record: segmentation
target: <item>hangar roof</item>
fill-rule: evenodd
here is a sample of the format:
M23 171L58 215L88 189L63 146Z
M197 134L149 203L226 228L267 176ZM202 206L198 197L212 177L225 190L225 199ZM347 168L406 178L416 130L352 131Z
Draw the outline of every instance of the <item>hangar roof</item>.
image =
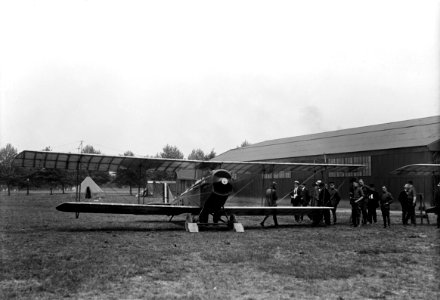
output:
M391 149L423 146L427 146L432 150L437 150L440 139L440 116L430 117L368 126L334 131L265 141L241 148L233 149L219 155L213 160L225 160L248 161L276 159L311 156L317 155L369 151Z

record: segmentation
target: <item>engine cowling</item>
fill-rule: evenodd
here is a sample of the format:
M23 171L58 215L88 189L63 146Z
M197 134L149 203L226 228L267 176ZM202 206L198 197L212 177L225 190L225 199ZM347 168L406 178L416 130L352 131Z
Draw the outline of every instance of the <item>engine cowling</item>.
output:
M223 196L227 196L231 193L233 188L232 185L232 178L231 173L225 170L216 170L212 175L212 192L218 195Z

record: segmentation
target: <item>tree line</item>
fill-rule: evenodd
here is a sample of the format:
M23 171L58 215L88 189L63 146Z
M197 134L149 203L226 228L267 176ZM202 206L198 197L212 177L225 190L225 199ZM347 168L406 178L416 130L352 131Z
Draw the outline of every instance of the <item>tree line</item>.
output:
M49 188L51 195L54 188L60 188L64 194L66 188L76 186L77 182L81 182L86 176L91 176L98 185L112 183L119 187L124 186L129 186L131 194L132 186L136 186L144 184L147 180L176 180L176 174L171 172L163 171L150 171L140 174L134 170L124 169L119 170L112 176L109 172L80 170L78 173L76 171L55 169L44 169L31 171L11 165L14 158L18 153L18 149L9 144L0 149L0 184L2 189L6 188L9 196L12 188L24 189L35 188ZM156 158L161 158L184 159L184 154L178 147L166 144L163 148L162 151L151 157ZM214 149L207 153L198 148L192 150L186 159L193 160L210 160L216 156ZM81 153L96 154L102 154L101 151L91 145L87 145L81 149ZM120 156L135 156L132 151L128 150ZM52 147L48 146L41 151L52 151Z

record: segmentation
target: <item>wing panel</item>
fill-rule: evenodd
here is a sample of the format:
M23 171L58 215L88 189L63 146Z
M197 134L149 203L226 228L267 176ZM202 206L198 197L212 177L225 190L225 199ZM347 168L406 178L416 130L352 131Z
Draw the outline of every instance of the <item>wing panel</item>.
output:
M150 215L169 215L167 216L189 213L196 214L200 212L200 208L196 206L184 206L162 205L153 205L129 204L107 203L81 202L67 202L57 206L57 210L65 212L97 213L118 214Z
M101 170L116 171L121 168L125 168L141 170L166 170L175 171L178 169L208 169L212 170L222 168L235 173L261 173L264 169L266 173L274 171L293 171L297 170L313 172L321 170L324 168L330 171L354 171L365 166L358 164L323 164L301 163L271 162L242 162L220 161L207 161L172 159L137 157L127 157L89 154L67 153L36 151L23 151L15 157L13 163L14 165L28 168L56 168L74 170L78 169L91 170Z
M276 214L279 215L288 215L303 214L307 214L321 211L326 210L330 210L334 207L293 207L289 206L283 207L242 207L236 206L234 207L225 207L225 211L230 214L245 216L260 216Z
M391 174L398 175L410 175L421 176L440 175L440 164L411 164L413 165L409 165L401 167L391 172Z

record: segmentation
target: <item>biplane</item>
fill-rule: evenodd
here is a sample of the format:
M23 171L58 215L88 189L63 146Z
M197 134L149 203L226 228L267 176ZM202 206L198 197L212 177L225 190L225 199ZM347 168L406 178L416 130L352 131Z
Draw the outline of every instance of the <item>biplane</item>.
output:
M197 232L200 225L217 224L223 224L237 231L243 231L243 227L237 220L237 216L275 215L291 215L306 214L317 215L323 211L332 209L332 207L316 206L295 207L287 206L270 207L260 206L226 206L228 198L236 192L233 179L242 174L267 174L285 171L328 172L355 172L364 165L351 164L290 163L286 162L258 162L208 161L156 158L116 156L38 151L23 151L16 156L13 162L15 166L30 169L53 169L98 171L115 172L122 169L131 169L141 174L149 170L174 172L181 170L202 171L203 176L184 192L179 195L170 204L137 204L82 202L78 201L62 203L57 207L58 211L80 213L95 213L174 216L183 214L187 214L186 221L186 230ZM210 214L213 222L208 223Z

